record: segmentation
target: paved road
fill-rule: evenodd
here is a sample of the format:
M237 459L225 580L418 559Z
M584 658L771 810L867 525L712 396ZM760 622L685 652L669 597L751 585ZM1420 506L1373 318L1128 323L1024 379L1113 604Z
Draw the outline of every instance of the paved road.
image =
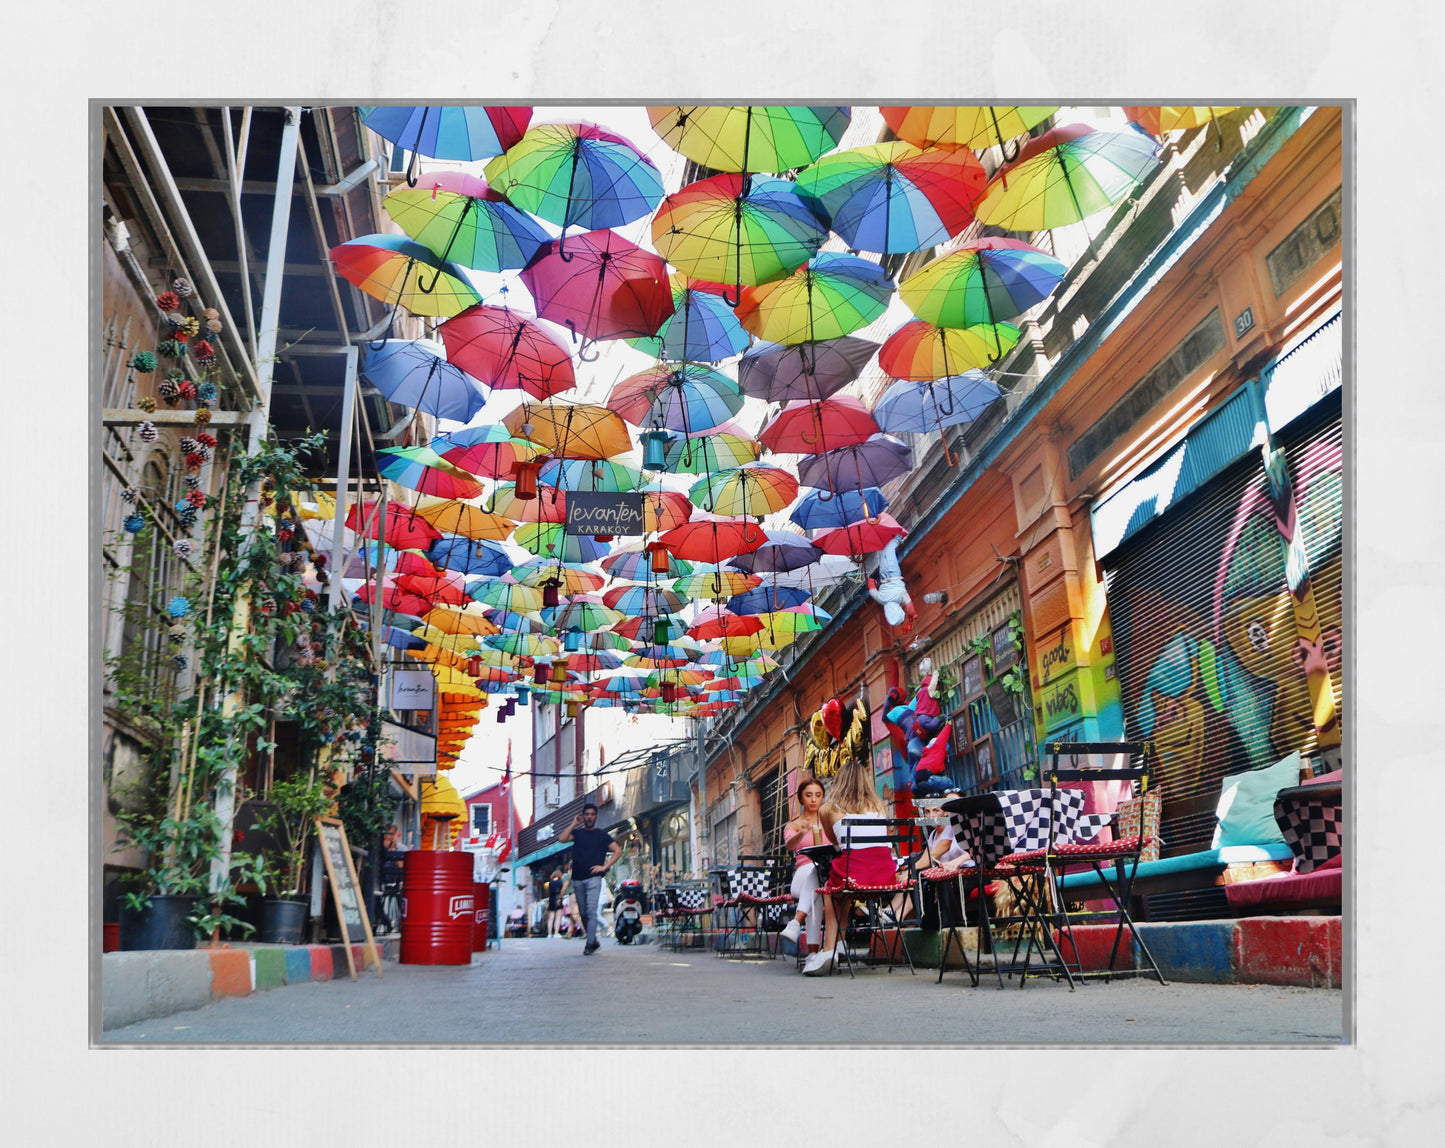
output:
M103 1043L314 1044L565 1044L901 1044L1104 1043L1173 1044L1338 1043L1342 1032L1342 994L1336 990L1178 984L1126 979L1108 984L1092 982L1071 993L1066 985L1039 979L1001 991L989 979L973 990L962 972L948 972L939 986L935 971L861 971L856 977L802 978L788 959L748 962L606 941L598 955L584 959L579 940L506 940L500 949L474 955L471 966L421 966L386 963L380 980L370 969L354 984L348 979L295 985L105 1032Z

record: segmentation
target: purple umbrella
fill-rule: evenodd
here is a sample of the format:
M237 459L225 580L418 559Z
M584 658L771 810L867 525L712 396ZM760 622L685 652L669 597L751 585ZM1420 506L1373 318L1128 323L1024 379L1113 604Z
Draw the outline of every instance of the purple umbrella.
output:
M799 461L798 474L801 484L830 490L835 493L883 486L887 482L908 472L913 466L912 450L900 440L886 433L877 433L861 444L843 447L815 455L806 456Z
M858 377L878 349L879 344L853 335L787 346L762 342L742 356L738 364L738 380L743 393L770 402L785 402L797 399L813 401L823 399Z
M822 552L801 534L788 530L767 532L767 541L754 552L737 556L729 561L731 566L744 572L762 575L799 569L818 561Z

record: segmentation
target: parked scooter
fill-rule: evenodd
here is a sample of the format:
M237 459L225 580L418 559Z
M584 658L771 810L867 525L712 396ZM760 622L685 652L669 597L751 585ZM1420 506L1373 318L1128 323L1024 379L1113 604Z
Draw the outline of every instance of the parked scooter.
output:
M643 897L641 883L635 880L627 880L619 884L613 906L613 927L614 935L620 944L629 944L642 930Z

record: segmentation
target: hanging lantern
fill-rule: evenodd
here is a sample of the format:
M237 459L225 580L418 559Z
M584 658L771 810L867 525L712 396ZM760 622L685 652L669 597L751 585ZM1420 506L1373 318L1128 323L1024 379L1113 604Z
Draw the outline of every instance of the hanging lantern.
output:
M669 441L669 436L664 432L657 430L650 430L640 435L644 449L644 456L643 467L649 470L662 470L666 468L665 452Z
M546 663L536 662L533 668L533 679L535 684L539 686L547 685L549 678L549 668Z
M515 713L517 698L509 696L504 703L504 711L509 718Z
M661 700L665 703L669 704L674 702L676 698L676 685L668 680L661 683Z
M498 709L496 716L496 720L498 724L503 724L508 716L505 709Z
M530 696L530 691L527 687L519 686L516 692L516 702L522 705L528 704Z
M577 702L566 702L567 716L570 718L576 718L578 714L580 707Z
M647 549L650 556L650 568L652 573L659 574L665 574L669 572L670 554L660 543L649 543Z
M521 500L530 500L537 498L537 477L540 466L534 461L519 460L513 464L512 473L515 481L514 496Z
M565 662L559 661L552 664L551 669L551 679L553 683L558 684L565 683L567 679L567 671Z
M570 652L575 652L583 649L584 639L584 635L579 631L574 629L570 629L566 631L564 638L564 648Z
M605 544L613 541L614 537L613 535L603 535L599 534L593 536L597 542Z
M653 645L668 645L670 634L670 628L667 622L659 618L654 621L653 632Z
M556 608L559 604L559 588L560 584L556 581L548 581L542 584L543 602L543 608Z

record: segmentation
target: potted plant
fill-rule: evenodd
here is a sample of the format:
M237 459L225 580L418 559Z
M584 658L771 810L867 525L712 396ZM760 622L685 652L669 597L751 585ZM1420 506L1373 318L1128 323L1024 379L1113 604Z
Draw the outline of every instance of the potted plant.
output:
M273 810L261 819L260 824L279 844L279 848L260 853L251 867L240 872L242 876L254 881L262 893L260 941L269 943L300 944L310 901L301 897L306 883L306 858L316 819L329 813L332 801L321 778L312 770L273 784L268 796Z

